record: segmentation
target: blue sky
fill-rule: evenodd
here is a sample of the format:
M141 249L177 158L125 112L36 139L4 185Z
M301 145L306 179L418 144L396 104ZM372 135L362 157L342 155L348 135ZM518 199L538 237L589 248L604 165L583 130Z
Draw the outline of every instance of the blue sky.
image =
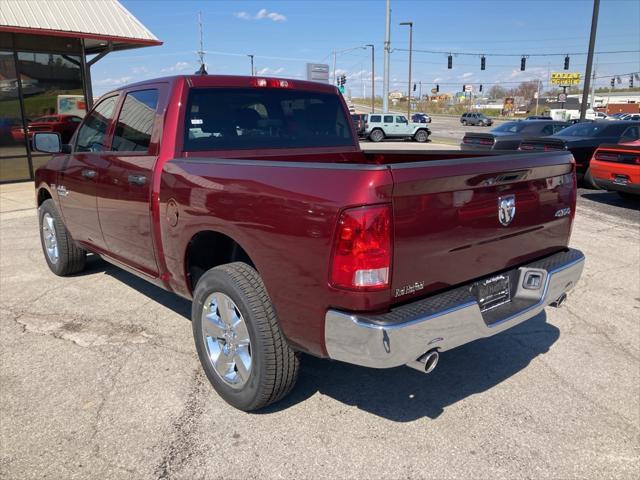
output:
M331 52L373 43L376 49L376 90L381 93L385 12L385 0L212 1L121 0L125 7L164 42L163 46L111 53L92 67L94 94L99 95L119 85L148 78L194 72L198 67L197 57L198 43L197 14L202 11L204 26L204 46L209 73L232 74L250 74L248 53L255 55L256 68L260 74L296 78L304 77L306 62L321 62L331 64ZM391 89L407 90L408 53L399 49L408 49L408 28L397 25L402 21L414 21L413 48L449 52L478 52L487 54L487 69L481 72L479 56L453 56L454 68L448 71L446 54L414 53L412 78L422 82L425 92L439 82L441 91L458 91L464 83L484 84L486 88L497 81L506 87L516 86L519 81L539 78L546 82L548 71L562 71L563 57L529 57L526 72L519 72L520 59L516 57L491 57L492 52L521 54L587 52L592 8L592 0L524 0L474 1L392 0L391 46L397 50L391 53ZM640 50L640 0L602 0L595 51ZM347 84L354 96L361 95L364 84L368 93L371 76L370 50L357 49L337 56L337 71L348 76ZM640 52L596 56L598 85L608 85L611 75L640 71ZM586 56L573 55L570 71L584 72ZM623 86L628 84L628 76L623 78Z

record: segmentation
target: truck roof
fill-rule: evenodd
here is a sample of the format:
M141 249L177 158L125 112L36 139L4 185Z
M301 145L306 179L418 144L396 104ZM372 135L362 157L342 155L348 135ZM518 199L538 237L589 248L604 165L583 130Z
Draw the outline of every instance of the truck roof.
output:
M298 89L337 94L338 92L337 88L330 84L296 79L280 78L261 76L217 75L175 75L150 79L124 85L107 92L108 93L116 92L134 87L136 88L157 83L168 83L172 84L179 81L186 81L190 86L197 87L218 87L283 88ZM264 81L264 85L257 83Z

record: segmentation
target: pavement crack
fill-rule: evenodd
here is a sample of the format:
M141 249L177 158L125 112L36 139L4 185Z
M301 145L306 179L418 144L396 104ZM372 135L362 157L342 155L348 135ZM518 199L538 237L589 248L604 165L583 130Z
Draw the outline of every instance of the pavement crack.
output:
M207 396L206 392L210 389L210 385L203 375L202 370L199 368L194 371L191 389L187 397L183 410L173 423L171 428L173 432L172 439L166 447L161 460L154 470L155 478L161 480L174 478L175 474L196 458L204 454L204 449L201 444L197 442L196 437L199 419L203 413Z

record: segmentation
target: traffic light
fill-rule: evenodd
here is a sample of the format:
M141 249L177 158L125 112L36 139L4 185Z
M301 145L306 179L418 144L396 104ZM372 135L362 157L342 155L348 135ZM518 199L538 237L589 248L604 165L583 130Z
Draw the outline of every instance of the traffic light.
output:
M615 77L612 77L611 80L610 85L612 89L615 85Z
M439 84L436 84L436 93L439 93Z
M479 86L479 92L482 92L483 90L483 86L481 83Z
M634 87L633 80L633 75L630 75L629 82L629 88L633 88Z
M526 67L526 58L524 57L521 58L520 69L521 71L525 71Z
M414 82L413 86L413 90L415 93L416 89L416 85Z
M564 60L564 70L569 70L570 57L567 55Z
M448 67L446 68L451 69L452 69L452 55L449 55L448 58Z
M481 59L481 70L485 70L486 66L486 61L485 56L482 56Z

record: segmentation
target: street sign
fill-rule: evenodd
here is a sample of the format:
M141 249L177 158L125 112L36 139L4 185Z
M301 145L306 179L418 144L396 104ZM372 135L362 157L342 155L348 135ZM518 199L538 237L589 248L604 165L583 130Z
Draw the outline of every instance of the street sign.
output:
M307 80L312 81L327 83L329 82L329 65L325 64L321 64L307 63L306 68Z
M567 94L565 93L560 93L558 96L558 102L565 103L567 99Z
M550 80L551 84L563 86L579 85L581 81L581 74L577 72L552 72Z
M472 92L473 90L473 86L471 85L464 85L464 91L467 92Z
M338 88L340 92L340 93L344 94L345 92L345 87L343 85L339 85L341 86L338 86Z

